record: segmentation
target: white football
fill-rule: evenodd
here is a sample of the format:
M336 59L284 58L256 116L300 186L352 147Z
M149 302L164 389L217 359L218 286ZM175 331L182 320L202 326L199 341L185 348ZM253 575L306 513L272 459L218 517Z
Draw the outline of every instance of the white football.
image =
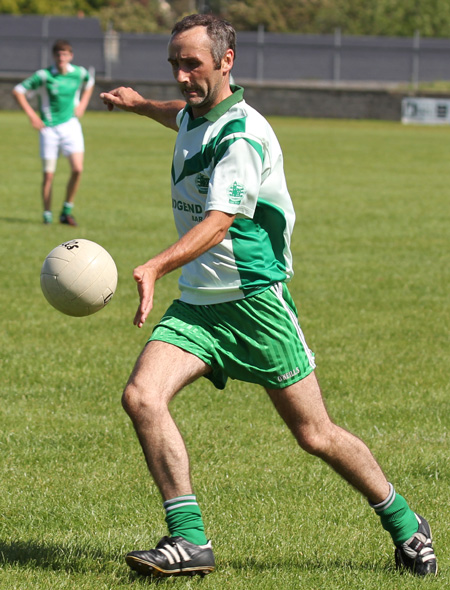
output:
M111 299L116 289L118 278L117 268L112 257L103 247L96 243L85 239L76 239L63 243L52 250L45 259L41 271L40 279L42 291L50 304L59 311L70 316L80 317L92 314L103 308Z

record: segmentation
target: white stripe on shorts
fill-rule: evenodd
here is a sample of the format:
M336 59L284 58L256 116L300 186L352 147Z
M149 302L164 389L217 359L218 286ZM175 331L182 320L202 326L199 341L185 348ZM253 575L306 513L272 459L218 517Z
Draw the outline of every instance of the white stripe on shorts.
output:
M311 368L315 369L316 365L314 360L314 356L308 346L301 328L299 324L298 319L295 313L293 312L284 299L283 294L283 284L279 282L272 285L271 289L274 293L288 314L297 332L299 338L302 344L309 362Z

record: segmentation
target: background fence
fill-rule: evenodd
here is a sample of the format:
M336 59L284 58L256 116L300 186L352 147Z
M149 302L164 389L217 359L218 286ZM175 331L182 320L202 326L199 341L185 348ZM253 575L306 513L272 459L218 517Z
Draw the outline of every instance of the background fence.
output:
M260 30L256 32L239 32L236 64L233 73L236 79L262 81L373 83L385 84L430 82L440 80L450 80L450 40L422 38L418 33L412 38L346 36L337 31L332 35L273 34ZM67 38L73 43L76 63L95 68L97 75L116 80L171 81L171 68L167 66L167 51L168 35L146 34L119 34L113 31L103 32L97 19L56 17L0 15L0 75L26 75L51 63L51 46L56 38Z

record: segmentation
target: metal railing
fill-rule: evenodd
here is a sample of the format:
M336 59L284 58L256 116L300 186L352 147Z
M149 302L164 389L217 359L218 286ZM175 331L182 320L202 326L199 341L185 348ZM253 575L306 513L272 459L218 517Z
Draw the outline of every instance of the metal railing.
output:
M450 80L450 40L422 38L418 31L413 38L348 36L337 29L333 35L312 35L267 33L261 26L258 31L237 33L237 55L233 74L236 79L293 83L377 83L381 84L410 83L416 86L421 82ZM51 46L57 37L68 38L74 46L75 62L95 69L98 76L119 80L172 81L171 69L167 64L167 46L170 35L117 33L111 30L103 34L96 19L73 19L57 17L12 17L0 14L0 74L26 75L41 67L47 67L51 58Z

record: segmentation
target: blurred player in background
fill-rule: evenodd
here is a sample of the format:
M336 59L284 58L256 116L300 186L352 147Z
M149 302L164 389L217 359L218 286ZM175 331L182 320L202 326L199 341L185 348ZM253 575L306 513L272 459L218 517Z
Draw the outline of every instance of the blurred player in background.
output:
M281 146L267 121L244 101L243 89L229 82L235 54L235 33L230 24L211 15L190 15L175 25L169 45L169 63L186 103L147 100L130 88L119 88L100 95L110 110L115 106L151 118L177 131L172 168L172 207L180 240L133 271L141 301L133 322L141 328L152 308L155 284L163 275L182 267L180 283L181 296L167 310L138 359L124 392L123 405L133 422L150 471L162 495L169 535L162 538L154 549L133 551L126 556L127 564L138 572L162 576L204 574L211 572L215 565L211 543L206 537L201 512L191 485L189 459L184 442L169 410L170 401L185 386L204 375L219 389L224 389L228 377L263 386L302 449L321 458L366 498L393 539L397 564L419 575L436 574L437 568L429 526L396 491L363 441L330 421L314 371L314 354L309 350L298 321L297 311L286 284L292 276L291 235L296 214L285 181ZM291 541L302 547L301 535Z
M65 199L59 219L61 223L73 226L77 225L72 213L76 194L80 183L84 159L84 140L79 118L83 116L93 92L94 78L86 68L72 64L73 51L69 41L57 40L53 47L54 65L36 72L13 89L13 94L17 102L27 115L32 125L40 134L40 154L43 165L42 198L43 202L43 221L47 224L52 222L52 193L53 181L59 154L61 153L68 158L71 169L71 173L67 185ZM38 90L39 106L39 116L27 100L27 93Z

